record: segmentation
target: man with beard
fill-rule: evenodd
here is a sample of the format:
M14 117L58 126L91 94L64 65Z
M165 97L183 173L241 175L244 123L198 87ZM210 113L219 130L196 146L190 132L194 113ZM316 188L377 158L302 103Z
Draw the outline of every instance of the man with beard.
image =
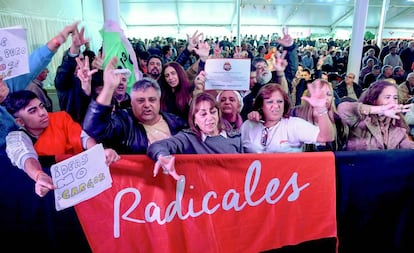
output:
M287 66L287 61L283 58L281 58L285 55L278 55L277 58L273 64L275 70L273 73L269 68L267 62L264 58L258 57L254 58L251 65L251 77L255 75L256 82L250 89L249 93L243 97L244 106L240 114L244 122L247 118L247 114L254 110L253 108L254 99L261 87L270 82L280 84L285 92L288 92L288 86L285 75L284 76L284 71Z
M283 90L291 96L292 89L291 85L292 81L295 76L298 64L297 48L292 38L288 33L287 29L283 29L283 37L276 42L283 48L283 54L277 51L271 62L272 69L269 69L269 64L263 57L257 57L252 60L251 71L256 71L256 79L257 83L251 88L251 92L244 96L243 100L244 106L240 114L245 121L247 118L247 114L253 110L253 102L260 88L264 85L270 82L273 83L277 83L281 85Z
M159 78L161 74L161 70L163 66L163 62L161 57L157 55L150 55L147 62L147 72L145 76L153 79L158 81Z

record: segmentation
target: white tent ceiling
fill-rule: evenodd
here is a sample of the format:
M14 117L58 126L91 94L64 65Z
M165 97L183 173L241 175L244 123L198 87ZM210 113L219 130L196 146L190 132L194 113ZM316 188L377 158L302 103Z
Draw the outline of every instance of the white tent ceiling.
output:
M242 34L259 34L266 30L267 33L280 32L282 27L286 26L294 30L302 30L295 35L306 35L310 33L328 33L340 29L352 31L355 0L210 0L119 0L119 16L121 25L128 36L144 37L151 38L155 36L183 36L187 33L191 33L198 29L214 35L222 35L235 34L237 29L238 15L237 17L238 1L240 5L240 22ZM38 1L16 0L0 0L0 12L18 15L28 15L42 18L68 21L81 20L88 24L103 25L103 0L48 0ZM390 36L399 37L414 37L414 0L389 0L389 7L387 8L384 26L384 37ZM380 24L382 5L383 0L369 0L367 28L375 34Z
M120 15L121 21L128 30L140 32L161 29L181 32L196 28L213 27L217 31L225 30L235 33L238 21L237 10L237 1L233 0L163 0L159 1L139 0L120 0ZM269 27L278 28L285 26L292 28L304 29L313 33L328 33L338 29L351 30L353 25L354 1L350 0L240 0L240 17L241 33L249 33L259 31L263 28L269 30ZM402 30L414 32L414 2L407 0L390 0L385 19L384 30ZM375 33L380 25L382 5L383 0L370 0L368 9L367 28Z

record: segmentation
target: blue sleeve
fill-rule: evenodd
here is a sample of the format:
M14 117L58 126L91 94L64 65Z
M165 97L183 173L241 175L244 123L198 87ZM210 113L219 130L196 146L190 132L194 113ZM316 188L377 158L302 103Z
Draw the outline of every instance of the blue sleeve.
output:
M10 93L16 91L25 89L29 83L37 77L43 69L47 67L55 53L48 48L46 44L34 50L29 57L29 73L12 78L4 81L8 86Z

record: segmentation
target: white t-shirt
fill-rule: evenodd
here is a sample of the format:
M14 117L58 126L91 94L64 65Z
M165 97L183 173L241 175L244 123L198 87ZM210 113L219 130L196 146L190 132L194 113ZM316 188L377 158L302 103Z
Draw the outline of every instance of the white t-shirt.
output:
M295 117L290 117L288 118L282 118L275 126L268 128L266 145L262 145L261 140L262 142L263 131L265 127L262 123L246 120L241 127L241 134L244 152L249 153L263 153L286 152L301 152L303 143L317 143L317 138L320 128L301 118Z

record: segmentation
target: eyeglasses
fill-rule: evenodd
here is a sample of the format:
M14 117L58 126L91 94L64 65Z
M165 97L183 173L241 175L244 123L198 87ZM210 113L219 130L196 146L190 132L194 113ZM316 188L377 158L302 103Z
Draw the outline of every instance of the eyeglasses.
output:
M262 146L266 146L267 145L268 133L268 128L266 127L265 126L262 132L261 140L261 144Z

